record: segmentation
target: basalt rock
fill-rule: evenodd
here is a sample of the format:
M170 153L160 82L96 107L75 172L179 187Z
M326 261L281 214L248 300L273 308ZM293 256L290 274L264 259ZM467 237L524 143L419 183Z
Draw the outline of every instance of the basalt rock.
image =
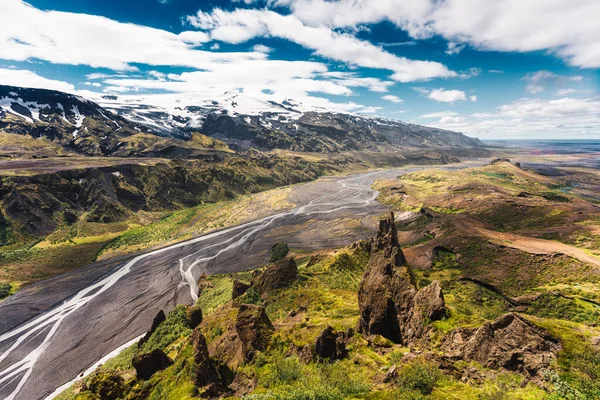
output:
M348 354L346 347L347 338L345 333L336 331L329 325L319 336L316 341L315 348L315 356L322 360L331 360L329 361L339 360L345 358Z
M201 308L197 305L192 305L194 306L189 306L186 311L186 319L188 324L190 328L194 329L195 328L202 322L203 318L203 316Z
M559 341L543 329L533 324L517 314L509 313L499 318L492 323L487 323L478 329L459 329L452 332L443 340L443 347L447 356L453 359L463 359L477 361L486 367L494 369L501 368L521 373L531 378L537 376L540 370L547 368L561 348Z
M209 387L211 394L215 391L223 390L224 387L214 362L209 355L208 349L205 338L200 329L196 328L192 333L190 338L193 349L194 357L194 366L195 366L193 374L196 387L202 388Z
M292 258L288 258L277 262L268 266L266 270L252 280L252 285L256 291L262 294L271 292L271 291L289 286L298 278L298 269L295 260Z
M160 310L157 314L153 320L150 330L145 334L139 342L138 346L144 345L143 344L148 341L151 336L156 330L160 324L166 320L166 316L163 310Z
M436 281L420 291L418 290L411 270L398 243L397 232L394 222L394 216L392 212L389 217L382 219L379 225L379 230L376 237L372 239L372 254L359 288L359 296L360 317L358 325L358 331L366 335L380 335L396 343L408 344L422 337L428 328L428 322L443 318L446 313L445 305L440 283Z
M233 299L235 299L241 296L246 293L246 292L250 287L251 286L247 284L236 279L233 281L232 298Z
M146 380L150 378L153 374L170 366L172 362L166 354L161 349L156 349L149 353L138 354L132 359L132 364L135 369L138 378Z
M267 347L270 341L274 328L263 307L249 304L242 304L239 309L235 325L236 332L242 344L242 354L246 361L253 360L256 351L264 351Z

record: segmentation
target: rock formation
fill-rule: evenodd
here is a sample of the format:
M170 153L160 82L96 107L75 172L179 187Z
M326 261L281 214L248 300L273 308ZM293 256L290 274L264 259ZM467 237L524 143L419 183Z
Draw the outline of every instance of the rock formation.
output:
M336 331L329 325L319 336L316 341L315 348L315 356L322 360L328 360L332 361L345 358L348 354L346 347L347 338L345 333Z
M499 318L492 323L487 323L478 329L459 329L452 332L444 339L443 347L447 356L454 359L474 360L486 367L494 369L501 368L522 373L530 377L536 376L541 369L547 368L561 347L559 341L543 329L533 324L517 314L509 313Z
M200 388L209 387L209 392L221 392L224 388L220 377L216 367L212 359L210 358L205 338L200 329L196 328L192 333L190 338L193 349L195 370L193 374L194 378L194 384Z
M262 351L266 349L269 343L274 328L263 307L249 304L242 304L239 309L235 325L236 332L242 344L242 354L246 361L253 360L256 351Z
M202 322L203 318L201 307L197 305L192 305L194 306L189 306L186 311L186 319L188 324L190 328L194 329L195 328Z
M251 286L247 284L236 279L233 281L232 298L233 299L235 299L243 295L250 287Z
M406 263L405 257L398 243L397 232L394 221L394 216L392 212L389 217L380 220L379 229L376 237L372 239L372 251L370 260L359 288L359 296L360 317L358 325L358 331L366 335L378 334L394 342L408 344L424 335L428 322L443 318L446 313L445 305L440 283L435 281L425 288L418 290L410 268Z
M266 270L252 280L252 285L259 294L268 293L274 290L289 286L291 284L297 279L298 271L295 259L289 258L277 262L268 266Z
M138 346L141 347L144 343L148 341L152 334L153 334L160 324L166 320L166 316L162 309L160 310L154 318L150 329L138 343Z
M132 360L132 364L136 371L137 377L140 379L149 379L153 374L170 366L172 362L166 354L159 348L148 353L137 354Z

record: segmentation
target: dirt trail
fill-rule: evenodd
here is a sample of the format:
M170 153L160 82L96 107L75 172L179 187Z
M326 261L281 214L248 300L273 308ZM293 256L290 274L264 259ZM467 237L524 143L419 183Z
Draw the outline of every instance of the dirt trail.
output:
M512 233L500 232L491 229L482 221L470 215L463 214L454 219L454 223L457 228L467 233L473 234L487 238L491 242L495 244L513 248L532 254L544 255L561 254L595 266L600 268L600 258L592 255L574 246L555 241L524 236Z

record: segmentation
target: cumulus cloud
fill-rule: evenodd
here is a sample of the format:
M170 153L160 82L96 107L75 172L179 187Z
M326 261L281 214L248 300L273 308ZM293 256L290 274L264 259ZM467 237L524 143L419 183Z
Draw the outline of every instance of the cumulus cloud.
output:
M185 31L179 34L134 24L122 23L106 18L92 15L53 11L43 11L19 0L1 0L0 5L0 58L8 60L21 61L36 59L58 64L83 65L126 71L136 70L130 64L135 63L153 65L164 65L206 68L217 64L252 59L265 59L265 54L253 52L216 53L195 48L210 40L209 34L199 31Z
M428 93L427 97L433 100L440 102L447 102L466 101L467 99L465 92L460 90L446 90L442 88L437 89L433 89Z
M55 90L66 92L74 92L75 89L73 85L67 82L49 79L41 76L32 71L26 70L10 69L0 68L0 85L8 85L25 87L30 88L37 88Z
M253 51L261 53L270 53L273 49L269 47L264 45L259 44L252 47Z
M535 94L543 92L545 89L545 85L549 84L556 85L561 85L570 82L577 82L583 80L583 77L578 75L572 76L559 75L548 71L543 70L528 74L522 79L528 82L526 87L526 91L531 94Z
M394 95L385 95L381 97L383 98L381 99L394 103L400 103L404 101L398 97Z
M563 58L572 65L587 68L600 68L600 31L597 26L600 13L600 3L596 0L553 0L551 4L542 1L500 0L483 2L476 0L415 0L410 2L401 0L336 0L270 0L270 5L287 6L298 19L311 26L353 27L388 20L409 33L413 38L422 39L439 35L454 43L468 43L477 48L489 50L527 52L531 51L548 50Z
M522 99L500 106L492 112L478 113L467 116L452 112L445 112L426 114L420 117L426 119L440 119L429 124L440 128L460 131L470 135L482 138L512 138L535 137L549 138L584 137L597 137L600 133L600 102L597 98L577 99L565 97L560 99L551 100L537 99Z
M196 15L188 16L187 20L189 24L210 33L210 37L215 40L235 44L242 43L257 37L274 37L288 40L314 51L317 55L356 66L389 70L393 72L392 79L401 82L407 82L428 80L434 78L446 78L459 76L456 72L450 70L443 64L431 61L414 60L394 55L367 41L361 40L348 33L341 33L333 30L326 26L309 26L293 15L283 15L271 10L263 9L237 9L233 11L227 11L217 8L209 12L199 11Z

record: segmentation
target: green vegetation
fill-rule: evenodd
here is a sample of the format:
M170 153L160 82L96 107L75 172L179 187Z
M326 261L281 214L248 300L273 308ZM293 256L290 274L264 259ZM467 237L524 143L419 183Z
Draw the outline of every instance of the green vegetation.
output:
M162 323L159 326L146 342L141 346L140 351L143 353L147 353L157 349L165 349L169 345L178 339L184 336L188 336L191 332L186 316L186 306L177 306L169 313L166 320Z
M402 366L396 379L395 382L399 387L405 391L412 392L417 392L423 395L428 395L432 393L436 385L443 377L443 375L438 368L438 367L426 361L417 359Z
M0 283L0 299L2 299L6 297L11 294L12 286L11 284L7 283Z
M287 243L283 242L278 242L272 246L270 250L269 261L271 262L275 262L283 259L288 254L289 250Z

